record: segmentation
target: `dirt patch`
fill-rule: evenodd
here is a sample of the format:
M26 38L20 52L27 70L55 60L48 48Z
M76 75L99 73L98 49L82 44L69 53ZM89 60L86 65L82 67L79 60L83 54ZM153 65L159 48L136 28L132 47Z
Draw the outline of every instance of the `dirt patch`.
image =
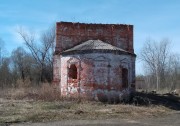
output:
M179 126L180 122L179 117L180 119L180 113L173 113L169 114L167 115L169 116L157 117L138 119L130 119L132 118L127 119L123 119L119 118L111 119L93 120L67 120L51 122L41 123L27 123L17 124L13 124L13 126Z

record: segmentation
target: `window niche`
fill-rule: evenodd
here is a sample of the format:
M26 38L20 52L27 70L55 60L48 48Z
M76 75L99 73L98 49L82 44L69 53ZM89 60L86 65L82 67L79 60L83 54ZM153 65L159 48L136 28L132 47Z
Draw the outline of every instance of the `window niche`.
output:
M69 68L68 69L68 75L69 79L77 79L77 68L75 64L71 64Z

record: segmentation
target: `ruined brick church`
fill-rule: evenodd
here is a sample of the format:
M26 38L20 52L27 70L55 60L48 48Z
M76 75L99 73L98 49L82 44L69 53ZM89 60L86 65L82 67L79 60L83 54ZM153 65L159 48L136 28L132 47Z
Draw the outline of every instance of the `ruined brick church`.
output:
M54 84L59 86L62 96L82 97L86 97L95 99L102 100L122 99L128 97L135 89L135 61L136 55L134 54L133 43L133 25L117 24L88 24L84 23L62 22L57 22L56 27L56 46L54 55L53 70L53 76Z

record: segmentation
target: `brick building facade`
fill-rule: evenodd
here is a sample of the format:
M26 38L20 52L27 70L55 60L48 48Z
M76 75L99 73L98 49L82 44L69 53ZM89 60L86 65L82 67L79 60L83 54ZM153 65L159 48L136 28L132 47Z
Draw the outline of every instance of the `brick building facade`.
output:
M95 99L102 100L122 99L129 96L129 95L135 88L135 56L133 46L133 25L111 24L87 24L83 23L61 22L56 23L56 45L54 58L53 71L54 83L60 87L62 96L70 96L77 97L81 96Z

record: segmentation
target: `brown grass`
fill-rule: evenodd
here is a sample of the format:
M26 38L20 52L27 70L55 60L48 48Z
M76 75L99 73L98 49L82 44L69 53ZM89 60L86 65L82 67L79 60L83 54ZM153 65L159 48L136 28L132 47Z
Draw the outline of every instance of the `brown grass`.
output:
M52 86L50 84L46 83L44 85L43 83L41 87L23 87L15 88L5 89L0 91L0 97L3 98L9 99L24 100L36 100L51 101L55 101L63 99L60 96L60 91L58 87Z
M81 120L86 119L94 120L98 119L125 118L129 119L130 118L144 118L156 116L165 115L172 110L160 105L156 106L151 105L147 107L148 106L137 106L125 104L106 104L98 102L85 100L79 101L77 100L64 98L60 97L60 93L59 89L48 84L43 84L43 86L34 88L30 87L22 88L24 87L13 89L5 89L0 91L0 124L5 123L30 122L44 122L49 121L81 119Z
M166 115L170 110L166 108L161 106L139 107L131 105L116 104L116 105L105 104L91 101L91 102L87 101L81 102L79 103L75 101L62 101L44 102L40 101L24 100L10 100L0 99L0 123L6 123L29 122L41 122L52 121L63 120L86 119L93 120L102 119L123 118L127 119L132 118L144 118L162 115Z

